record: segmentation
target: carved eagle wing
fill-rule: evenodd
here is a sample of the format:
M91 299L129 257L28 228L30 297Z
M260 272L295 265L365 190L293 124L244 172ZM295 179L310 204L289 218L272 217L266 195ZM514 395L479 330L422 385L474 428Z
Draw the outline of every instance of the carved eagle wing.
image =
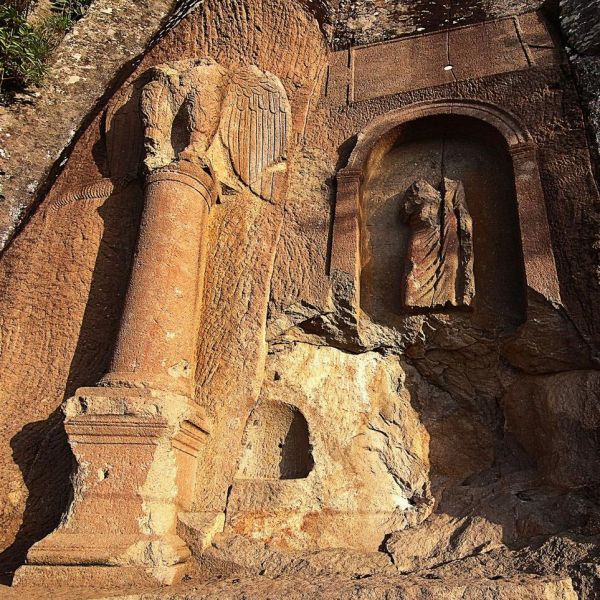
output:
M291 129L291 110L285 89L277 77L270 73L264 73L254 66L239 68L232 74L230 83L225 96L219 130L221 141L228 152L230 161L235 173L254 193L267 200L276 199L277 189L276 179L278 171L284 170Z

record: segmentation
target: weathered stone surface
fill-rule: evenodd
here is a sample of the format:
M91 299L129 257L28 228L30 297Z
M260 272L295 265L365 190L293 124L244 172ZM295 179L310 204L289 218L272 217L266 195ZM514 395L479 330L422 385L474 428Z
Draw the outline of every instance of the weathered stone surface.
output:
M580 55L598 55L600 52L600 8L597 3L578 0L560 0L561 26L567 37L567 41L572 48Z
M173 592L165 594L160 592L156 595L148 598L180 598L184 599L211 598L216 594L229 600L240 599L250 596L258 599L265 598L346 598L352 595L367 599L391 598L401 600L418 600L442 596L451 600L476 600L493 597L502 600L533 600L541 596L553 600L575 600L576 596L569 581L524 576L520 579L499 581L477 580L467 582L447 581L400 580L376 576L366 580L342 579L334 577L316 578L309 580L291 578L283 581L281 587L267 580L262 581L241 579L233 590L227 582L205 587L197 586L186 594L185 589L180 596Z
M53 590L53 597L57 600L68 600L75 591L81 600L107 600L111 598L118 600L209 600L217 597L226 600L265 599L321 600L355 598L367 600L427 600L431 598L442 598L452 600L536 600L578 600L570 578L543 577L532 575L524 575L499 579L477 578L462 580L456 578L442 579L410 578L379 575L354 578L327 575L307 578L291 576L277 581L266 577L239 577L201 583L182 584L169 589L117 592L113 589L90 592L86 590ZM28 590L30 600L41 600L47 592ZM9 591L6 598L12 600L13 594Z
M145 594L170 597L349 597L569 598L594 589L599 529L596 433L598 314L597 194L579 99L546 22L534 13L385 44L330 52L322 3L281 0L207 0L189 3L113 94L111 90L85 126L51 191L0 260L3 410L1 479L5 556L13 569L36 540L14 583L89 582L89 587L123 584L172 583L189 571L180 587ZM421 244L443 256L446 239L462 249L433 262L434 283L445 296L423 312L403 310L400 290L411 232L398 209L407 189L418 179L452 188L429 214L438 242ZM428 270L428 253L410 252L416 275Z
M597 401L600 396L600 377L598 371L578 371L556 375L521 378L514 383L503 400L507 430L513 432L521 444L535 459L545 477L557 485L569 487L596 486L599 477L597 467L598 461L597 430L600 424L600 408Z
M594 349L583 337L563 309L556 307L531 291L529 291L528 310L528 320L520 326L515 334L507 339L502 345L502 354L507 358L511 365L530 374L542 374L566 371L574 369L591 368L597 365L598 358Z
M307 576L342 575L358 579L378 573L392 574L396 572L388 555L380 552L367 553L338 548L328 550L302 551L281 551L268 544L239 535L219 535L213 541L212 547L206 549L199 559L199 571L207 576L223 573L230 575L252 576L263 575L272 579L293 576L301 574Z
M228 497L226 530L269 541L284 548L327 548L346 547L376 551L387 533L421 522L430 511L432 502L427 481L429 437L411 403L410 395L404 384L405 374L396 356L383 357L376 353L351 354L332 348L298 343L275 350L267 359L266 375L256 409L249 415L240 467ZM303 430L289 427L286 439L280 442L278 416L286 405L294 407L307 423ZM289 443L298 461L302 460L299 452L307 453L304 471L287 474L286 454ZM271 462L280 466L275 472Z
M566 39L570 59L573 66L588 118L589 134L595 154L598 174L600 154L600 87L598 83L600 79L600 9L597 3L578 0L561 0L559 4L560 10L560 27Z
M475 0L455 5L445 4L431 4L426 1L420 1L408 3L397 0L386 2L382 0L339 0L340 8L336 31L336 42L340 45L373 43L405 35L438 30L453 26L459 26L511 15L515 15L539 9L544 5L543 0Z
M194 555L199 556L210 546L215 536L223 530L225 517L224 513L205 513L179 512L178 517L177 532L188 544Z
M0 248L4 248L35 202L39 202L48 189L47 178L54 164L54 172L64 163L63 151L69 146L81 124L85 122L108 88L121 81L127 66L143 52L176 2L169 0L144 0L133 5L125 1L95 0L86 15L66 37L53 55L48 74L41 88L33 91L32 97L7 107L0 107Z
M502 527L479 517L466 517L462 519L456 519L446 515L430 515L424 525L392 534L386 541L386 549L391 556L395 566L401 572L411 572L433 567L449 562L460 560L466 557L490 551L502 545Z

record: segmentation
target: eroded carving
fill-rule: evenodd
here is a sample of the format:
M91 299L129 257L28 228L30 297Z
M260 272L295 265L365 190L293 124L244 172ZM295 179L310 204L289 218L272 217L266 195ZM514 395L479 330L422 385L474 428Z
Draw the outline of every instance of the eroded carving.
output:
M469 306L474 296L472 228L472 220L467 208L462 182L443 178L441 192L424 180L418 180L408 190L403 201L403 210L410 229L410 235L406 257L403 303L407 308L435 308Z
M214 173L219 182L238 192L246 185L257 195L267 200L274 200L278 197L277 174L284 171L289 135L290 107L285 90L278 78L253 66L241 66L228 71L213 61L204 60L191 64L187 63L176 69L168 66L155 67L152 71L152 80L144 87L141 97L141 107L145 129L145 165L148 170L164 167L175 160L187 160L198 164Z
M42 573L37 567L73 564L93 564L98 577L105 568L119 568L120 580L146 582L158 579L168 584L183 576L190 553L176 531L177 508L190 509L195 487L197 448L207 430L204 411L194 402L197 342L207 255L209 212L222 190L241 192L250 205L264 207L260 199L276 202L284 191L290 108L282 82L253 66L239 66L228 70L211 60L194 60L155 67L145 72L111 105L105 116L107 177L69 190L50 202L51 211L74 201L102 200L136 180L143 180L144 203L126 298L110 367L94 388L80 388L65 404L65 430L79 466L78 483L68 515L56 530L33 547L28 555L29 566L19 575L33 581ZM99 526L92 515L104 512L103 497L121 497L128 509ZM102 488L96 486L95 473L101 473ZM156 487L157 473L168 484Z
M103 381L137 380L144 374L144 381L155 381L160 387L190 395L194 369L195 338L194 323L199 300L196 295L203 277L208 212L223 188L242 192L245 188L268 201L276 201L283 190L283 180L277 177L285 171L290 107L282 84L275 76L261 71L256 66L240 66L227 70L213 60L203 59L153 67L141 77L141 86L132 86L133 93L139 88L139 117L143 126L145 205L125 308L111 369ZM114 125L117 115L129 116L132 96L125 96L118 102L123 108L107 114L107 126L112 135L121 135ZM122 173L132 173L134 168L121 165ZM128 151L127 156L133 161L137 153ZM110 139L106 148L118 147ZM189 365L183 372L176 365Z
M104 125L109 177L65 191L49 205L55 210L73 202L106 198L135 180L157 170L187 162L198 166L214 178L216 189L211 191L211 197L221 193L221 184L228 190L238 192L246 188L267 201L279 201L283 190L280 176L284 174L291 131L291 109L285 89L277 77L254 66L241 65L227 69L210 59L203 59L156 66L148 70L108 108Z

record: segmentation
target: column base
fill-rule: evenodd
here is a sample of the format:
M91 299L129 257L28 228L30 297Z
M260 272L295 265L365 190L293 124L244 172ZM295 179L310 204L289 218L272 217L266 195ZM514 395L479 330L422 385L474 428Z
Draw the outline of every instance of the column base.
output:
M194 407L180 400L178 411L176 399L156 392L149 398L140 394L140 390L100 388L85 388L67 402L65 428L77 465L73 478L73 499L56 530L30 548L26 565L17 570L13 584L30 586L59 585L98 587L169 584L176 582L185 574L191 554L185 543L176 533L177 515L180 510L190 510L197 454L206 432ZM165 403L170 411L162 410Z
M109 566L87 565L74 566L54 565L26 565L19 568L16 573L13 582L13 586L17 586L41 588L66 587L75 588L101 588L114 589L134 587L143 587L174 584L179 582L189 569L187 563L168 567L162 567L154 569L137 566Z

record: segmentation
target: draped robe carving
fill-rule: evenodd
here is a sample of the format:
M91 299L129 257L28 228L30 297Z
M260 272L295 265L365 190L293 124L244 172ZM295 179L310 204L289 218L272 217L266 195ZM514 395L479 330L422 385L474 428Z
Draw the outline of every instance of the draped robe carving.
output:
M417 181L408 189L403 202L403 208L410 231L410 235L406 257L403 297L403 303L406 308L425 309L465 306L469 306L474 296L472 233L472 220L467 208L462 182L444 178L440 192L424 180Z

